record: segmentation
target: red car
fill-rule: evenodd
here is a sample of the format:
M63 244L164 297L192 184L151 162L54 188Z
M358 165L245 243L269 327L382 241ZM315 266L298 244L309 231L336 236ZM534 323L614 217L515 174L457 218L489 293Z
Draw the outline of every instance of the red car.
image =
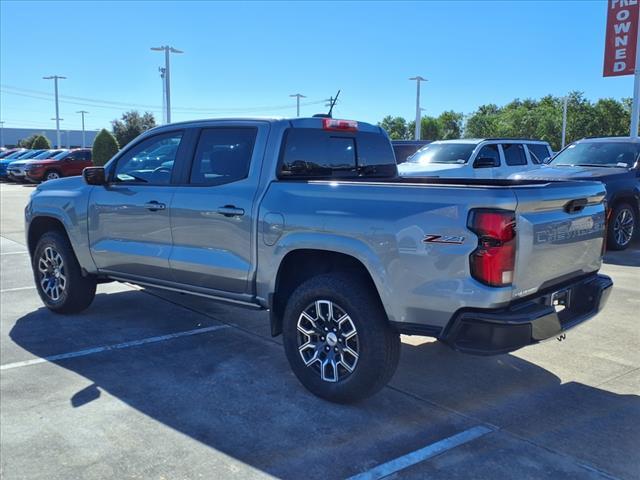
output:
M34 161L26 165L26 178L32 182L38 182L56 179L63 177L81 175L84 168L93 165L91 157L91 149L77 149L67 150L51 158Z

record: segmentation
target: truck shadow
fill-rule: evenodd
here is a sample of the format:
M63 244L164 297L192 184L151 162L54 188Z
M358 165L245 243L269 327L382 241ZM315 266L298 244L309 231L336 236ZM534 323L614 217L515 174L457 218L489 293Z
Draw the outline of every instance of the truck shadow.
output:
M640 396L621 395L577 383L564 383L547 370L514 356L474 357L459 354L434 341L416 345L403 344L401 365L390 387L367 401L351 406L329 404L312 396L301 387L289 369L280 346L270 340L229 327L211 333L55 362L59 366L86 378L91 384L78 390L68 400L70 410L104 399L103 391L152 419L258 470L283 478L343 478L485 421L552 449L556 448L615 475L632 478L640 469L636 450L640 437L635 423L640 416ZM70 351L62 339L91 337L82 349L115 341L114 332L122 332L119 343L136 339L123 336L128 328L145 327L156 319L139 314L142 302L158 300L141 299L138 291L99 295L85 316L59 317L42 308L19 318L9 333L14 343L39 358ZM83 429L109 429L115 437L119 428L110 417L108 426L95 414L84 421ZM158 431L142 429L138 435L153 443ZM123 430L137 427L128 424L137 417L122 413ZM172 445L179 459L183 447ZM176 317L175 331L184 330ZM247 315L245 310L237 310L237 316ZM66 408L56 414L65 415Z

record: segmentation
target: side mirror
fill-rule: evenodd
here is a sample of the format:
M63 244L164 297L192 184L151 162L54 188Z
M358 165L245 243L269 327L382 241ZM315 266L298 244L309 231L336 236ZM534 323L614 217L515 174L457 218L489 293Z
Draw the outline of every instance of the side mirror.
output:
M86 183L90 185L106 185L106 176L104 167L85 167L83 170L83 177Z
M481 157L476 159L473 165L474 168L490 168L498 166L495 158L487 157Z

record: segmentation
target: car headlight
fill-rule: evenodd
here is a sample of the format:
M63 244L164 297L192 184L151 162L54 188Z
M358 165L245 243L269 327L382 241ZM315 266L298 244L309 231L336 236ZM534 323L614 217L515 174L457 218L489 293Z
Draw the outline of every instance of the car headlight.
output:
M41 168L44 166L41 164L29 164L24 168L28 169L32 169Z

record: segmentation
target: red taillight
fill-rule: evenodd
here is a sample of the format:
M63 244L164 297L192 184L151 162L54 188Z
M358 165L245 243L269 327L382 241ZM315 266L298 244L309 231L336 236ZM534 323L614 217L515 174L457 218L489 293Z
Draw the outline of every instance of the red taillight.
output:
M358 129L358 122L351 120L341 120L329 118L323 118L323 129L328 130L347 131L352 132L356 132Z
M513 280L516 244L515 237L515 213L510 211L477 209L479 210L472 210L469 217L468 228L478 235L478 246L470 256L471 275L477 280L490 286L501 287L510 285Z

